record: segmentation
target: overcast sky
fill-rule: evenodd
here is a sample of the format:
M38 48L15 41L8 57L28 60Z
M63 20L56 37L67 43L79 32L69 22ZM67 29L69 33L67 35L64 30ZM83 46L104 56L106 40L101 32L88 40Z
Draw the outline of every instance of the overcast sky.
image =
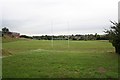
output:
M120 2L119 0L118 7L118 20L120 23Z
M7 27L11 30L10 31L18 32L22 34L31 35L49 35L53 34L57 35L66 34L88 34L95 33L104 34L104 28L108 29L109 28L111 24L109 21L110 20L114 21L118 21L118 1L120 0L2 0L0 3L0 12L0 19L2 19L2 27ZM1 25L1 21L0 23Z

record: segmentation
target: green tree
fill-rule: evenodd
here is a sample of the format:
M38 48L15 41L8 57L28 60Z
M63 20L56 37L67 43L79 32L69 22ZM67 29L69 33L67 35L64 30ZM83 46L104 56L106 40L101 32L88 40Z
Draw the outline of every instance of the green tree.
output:
M96 32L94 36L96 40L100 40L100 34L99 36Z
M3 35L4 33L8 33L9 31L9 29L5 27L3 29L2 27L2 31Z
M106 30L105 33L107 33L109 37L109 40L115 48L116 53L120 54L120 23L109 21L113 24L110 28L110 30Z

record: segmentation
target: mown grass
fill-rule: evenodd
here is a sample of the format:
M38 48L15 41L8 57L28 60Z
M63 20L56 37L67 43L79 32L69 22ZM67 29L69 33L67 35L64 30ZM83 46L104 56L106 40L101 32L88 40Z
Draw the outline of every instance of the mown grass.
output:
M69 48L67 44L68 44L67 40L59 41L55 40L53 45L51 44L52 42L51 41L43 40L31 40L27 41L18 41L6 43L3 43L3 49L7 49L8 51L12 52L12 56L8 56L3 58L3 78L118 78L118 55L114 53L114 49L111 44L107 41L70 41L69 46Z

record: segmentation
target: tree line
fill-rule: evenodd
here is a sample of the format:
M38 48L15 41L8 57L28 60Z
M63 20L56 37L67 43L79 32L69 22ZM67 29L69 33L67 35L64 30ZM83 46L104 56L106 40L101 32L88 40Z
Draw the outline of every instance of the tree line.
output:
M53 36L55 35L51 36L47 35L38 36L34 36L30 37L33 39L42 40L69 40L67 39L72 40L109 40L108 37L108 35L100 35L96 33L95 35L91 34L83 35L78 34L76 35L65 35Z

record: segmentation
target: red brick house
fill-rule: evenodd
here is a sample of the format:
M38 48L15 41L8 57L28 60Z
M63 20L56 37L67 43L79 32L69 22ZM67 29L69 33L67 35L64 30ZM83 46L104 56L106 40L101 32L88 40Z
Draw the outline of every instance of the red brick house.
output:
M19 38L20 37L20 33L14 32L9 32L5 35L11 36L9 37Z

